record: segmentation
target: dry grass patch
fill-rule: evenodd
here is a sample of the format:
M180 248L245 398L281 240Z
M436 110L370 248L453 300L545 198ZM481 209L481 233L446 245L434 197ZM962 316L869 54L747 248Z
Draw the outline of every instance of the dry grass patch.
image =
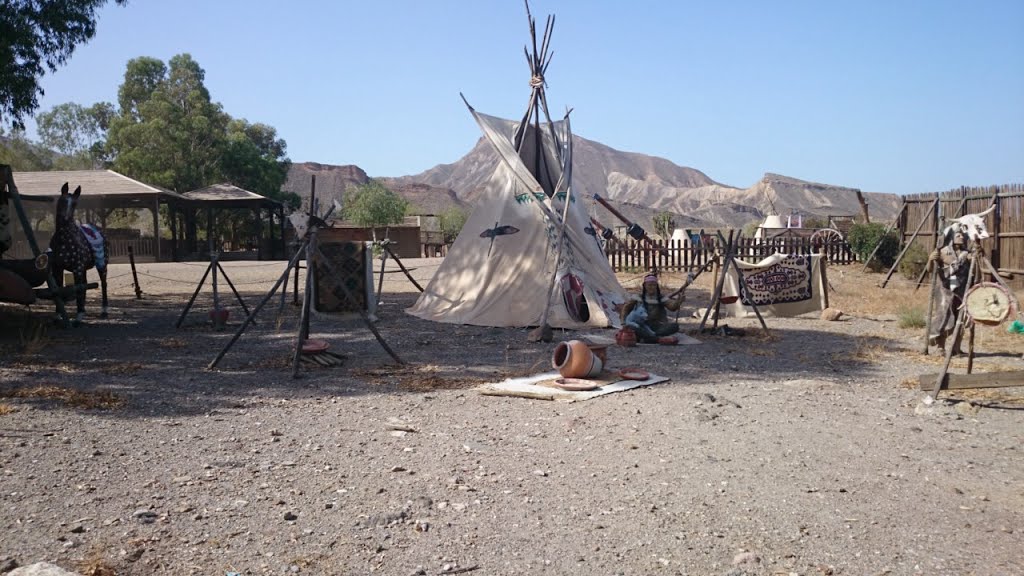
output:
M267 357L252 363L251 366L256 369L265 370L285 369L293 367L294 358L290 355L279 355Z
M17 411L15 408L9 404L5 403L0 403L0 415L10 414Z
M480 377L453 376L445 375L452 370L436 365L431 364L420 366L398 366L388 365L369 369L352 371L352 375L375 385L388 385L393 384L406 391L425 392L436 390L453 390L470 388L488 382Z
M173 349L179 349L187 347L187 342L185 339L176 337L167 337L169 338L164 338L158 341L157 345L162 348Z
M75 567L78 573L84 576L117 576L118 572L100 553L94 553L79 562Z
M98 368L102 373L110 375L134 375L143 369L143 365L135 362L105 362Z
M831 359L838 362L845 361L858 361L875 362L893 353L887 344L885 340L875 337L858 337L849 351L845 352L833 353Z
M54 385L41 385L30 387L19 387L7 390L0 390L0 397L22 399L38 399L58 401L65 405L82 409L110 410L119 408L125 405L126 401L112 392L103 390L95 391L81 391L64 388Z

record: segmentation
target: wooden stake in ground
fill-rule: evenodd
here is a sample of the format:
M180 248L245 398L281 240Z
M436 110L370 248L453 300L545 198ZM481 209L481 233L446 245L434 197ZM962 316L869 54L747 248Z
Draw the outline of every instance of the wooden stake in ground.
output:
M884 288L900 263L905 254L920 232L922 227L928 219L932 212L938 208L940 198L937 196L929 208L929 212L923 217L914 232L909 241L907 241L904 247L888 272L884 280L881 282L880 287Z
M936 381L933 389L930 395L932 400L937 399L938 393L942 386L945 377L948 372L953 352L957 345L961 337L965 322L967 319L967 310L966 306L961 306L953 330L951 343L947 338L947 348L943 367ZM972 255L964 294L974 284L978 261L977 246L976 243L972 248Z
M304 254L308 240L308 238L304 238L292 258L288 263L284 271L275 284L262 300L247 317L231 339L214 359L210 363L206 369L213 369L242 335L250 323L254 322L256 316L264 306L273 296L284 283L286 283L293 267L297 266L298 261Z

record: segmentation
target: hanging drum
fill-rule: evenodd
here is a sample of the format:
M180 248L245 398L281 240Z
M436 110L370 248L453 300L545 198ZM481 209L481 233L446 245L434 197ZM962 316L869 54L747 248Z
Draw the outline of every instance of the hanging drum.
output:
M974 286L965 294L964 299L968 314L972 320L983 325L996 326L1000 324L1009 317L1014 306L1010 296L998 283L983 282Z

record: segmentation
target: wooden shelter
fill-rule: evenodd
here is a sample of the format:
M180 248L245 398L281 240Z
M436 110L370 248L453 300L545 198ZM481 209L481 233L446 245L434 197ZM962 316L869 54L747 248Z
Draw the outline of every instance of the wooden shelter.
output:
M14 176L23 195L53 198L59 197L61 186L67 182L72 188L81 186L82 192L79 202L79 209L82 220L94 223L105 229L112 211L118 209L149 210L152 218L152 238L138 238L134 247L136 255L147 256L159 261L165 256L160 243L161 231L159 214L161 206L177 207L189 202L184 196L169 190L146 184L110 170L79 170L73 171L18 172ZM122 246L117 237L111 236L111 258L117 258L127 253L127 246ZM29 217L37 222L52 221L52 204L47 203L47 212L35 212ZM12 253L17 257L28 257L28 248L23 239L16 239ZM52 230L40 230L36 225L34 231L41 246L47 245Z
M285 256L285 228L284 207L282 203L233 185L229 183L222 183L187 192L182 195L188 202L180 205L171 211L170 224L175 247L179 246L179 233L184 232L185 251L191 255L203 253L209 249L200 245L197 239L197 231L200 212L205 212L206 234L208 240L219 212L244 210L253 212L257 225L255 257L259 260ZM274 233L275 215L280 227L276 239Z
M249 210L254 212L258 227L258 244L251 253L258 259L283 258L285 251L284 205L279 202L226 183L211 186L182 194L138 181L111 170L78 170L72 171L20 172L14 174L23 197L57 198L62 185L66 182L73 188L81 185L82 193L79 202L80 220L98 225L107 232L112 262L127 257L128 247L132 248L137 260L172 261L194 257L206 257L207 247L198 243L199 219L205 215L208 230L212 215L225 210ZM145 229L111 229L108 225L112 212L119 209L146 210L151 214L151 223L140 227ZM47 203L34 210L29 218L37 223L32 227L42 247L48 243L51 230L39 225L44 222L52 223L52 203ZM21 258L31 257L25 238L16 238L10 253L12 257ZM163 238L165 223L170 229L170 238ZM279 233L274 233L274 223L278 224ZM161 211L165 212L165 220L160 217Z

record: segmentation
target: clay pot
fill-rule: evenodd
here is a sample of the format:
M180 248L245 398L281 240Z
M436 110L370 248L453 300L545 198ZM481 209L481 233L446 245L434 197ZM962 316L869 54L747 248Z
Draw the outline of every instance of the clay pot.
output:
M229 310L225 308L220 308L218 309L213 309L209 311L209 316L211 320L215 326L222 326L226 325L229 317Z
M616 333L615 338L617 344L622 347L632 347L637 345L637 339L635 331L632 328L624 327Z
M607 357L607 344L598 344L585 340L584 341L587 345L593 354L599 358L603 365L607 365L608 362Z
M603 363L599 357L593 353L587 344L578 340L571 340L566 342L559 343L555 348L552 359L552 366L557 369L563 378L592 378L598 376L603 368Z

